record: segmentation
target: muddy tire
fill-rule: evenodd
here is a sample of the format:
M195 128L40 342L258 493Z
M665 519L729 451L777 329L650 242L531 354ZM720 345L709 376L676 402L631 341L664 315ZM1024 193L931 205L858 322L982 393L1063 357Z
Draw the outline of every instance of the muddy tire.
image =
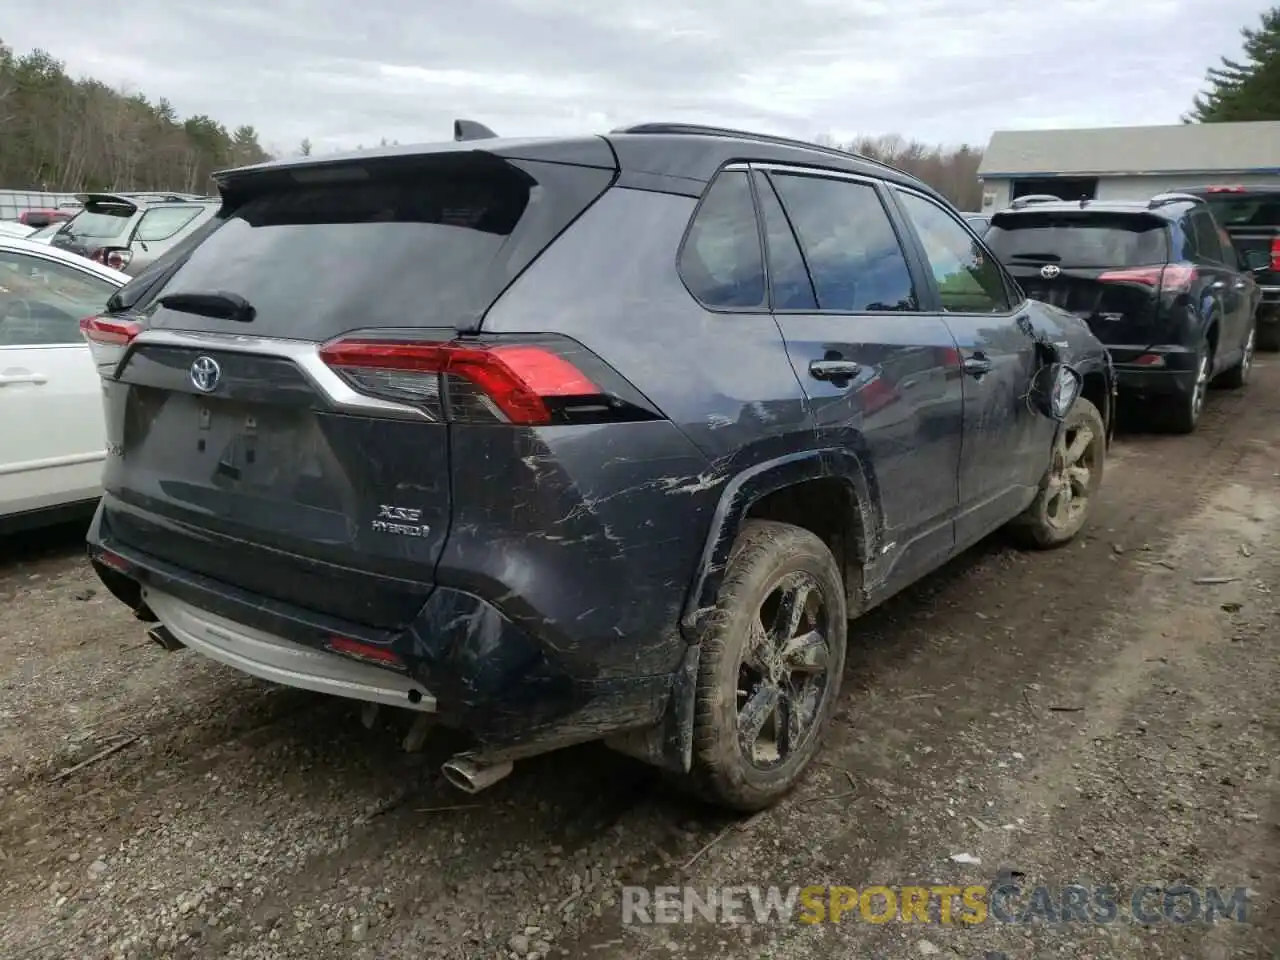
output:
M774 805L797 785L817 753L838 699L846 649L847 617L843 579L838 564L820 537L802 528L771 521L748 521L739 536L702 641L693 730L693 765L683 784L709 803L746 813Z
M1177 397L1172 400L1173 406L1160 410L1158 423L1170 432L1181 434L1189 434L1194 432L1202 415L1209 388L1209 372L1212 368L1213 354L1207 339L1201 343L1196 355L1196 372L1192 390L1186 397Z
M1035 549L1048 549L1070 542L1085 525L1104 472L1106 449L1106 427L1100 412L1088 399L1081 397L1076 401L1062 426L1052 452L1050 468L1035 499L1025 512L1011 524L1011 531L1023 545Z
M1239 389L1244 387L1248 384L1252 366L1254 353L1257 342L1257 328L1256 322L1250 326L1244 348L1242 358L1238 363L1219 377L1217 385L1229 389Z

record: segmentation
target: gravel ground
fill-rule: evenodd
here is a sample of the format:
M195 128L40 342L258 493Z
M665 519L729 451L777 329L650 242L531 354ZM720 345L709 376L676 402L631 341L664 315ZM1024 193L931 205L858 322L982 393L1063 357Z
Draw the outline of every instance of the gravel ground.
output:
M1267 354L1244 394L1215 393L1199 433L1187 438L1125 434L1118 440L1087 537L1052 554L1019 553L997 536L853 626L843 708L820 765L787 803L747 821L730 821L671 795L652 770L593 746L528 761L492 790L470 798L445 785L437 769L457 745L441 735L415 754L401 749L408 718L390 716L365 729L357 705L261 683L188 653L166 654L145 640L141 627L99 586L82 558L79 529L57 530L0 543L0 958L33 958L594 958L1008 957L1280 957L1280 913L1274 907L1280 859L1280 599L1280 361ZM1011 876L1023 885L1115 884L1123 893L1143 883L1250 888L1247 923L1071 924L731 924L623 925L618 902L622 884L924 885L986 883Z

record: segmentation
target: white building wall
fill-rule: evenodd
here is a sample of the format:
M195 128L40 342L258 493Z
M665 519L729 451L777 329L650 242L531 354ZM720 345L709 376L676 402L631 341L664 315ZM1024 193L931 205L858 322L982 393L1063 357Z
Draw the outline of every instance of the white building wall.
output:
M1164 175L1134 175L1099 177L1096 197L1100 200L1140 200L1181 187L1218 183L1247 185L1280 184L1280 175L1270 174L1194 174ZM983 181L983 212L990 213L1007 207L1011 201L1012 179L990 179Z

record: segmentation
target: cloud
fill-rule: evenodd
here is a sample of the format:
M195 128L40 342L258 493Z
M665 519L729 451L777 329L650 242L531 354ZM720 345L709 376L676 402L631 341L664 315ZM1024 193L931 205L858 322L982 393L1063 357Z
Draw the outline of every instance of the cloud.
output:
M3 41L20 53L40 46L67 63L68 70L172 102L181 115L205 113L228 125L253 124L265 144L287 152L308 137L319 152L392 139L404 143L448 139L454 117L475 118L504 135L583 133L651 120L716 123L803 137L896 133L932 142L984 144L993 129L1176 123L1219 55L1239 52L1239 28L1257 23L1258 0L984 0L771 0L460 0L272 0L268 5L241 0L133 0L106 10L95 0L16 4L5 19Z

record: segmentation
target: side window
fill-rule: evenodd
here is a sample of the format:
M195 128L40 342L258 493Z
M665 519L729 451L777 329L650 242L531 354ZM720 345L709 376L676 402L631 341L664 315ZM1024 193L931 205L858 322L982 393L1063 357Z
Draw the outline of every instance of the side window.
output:
M809 269L820 310L848 312L918 311L919 303L908 265L895 231L875 188L867 183L799 174L774 174L772 180L794 227Z
M1217 263L1226 263L1217 227L1210 214L1204 210L1194 210L1190 216L1196 249L1200 257Z
M898 195L919 236L939 291L943 311L958 313L1005 313L1012 309L1009 293L998 265L974 239L957 218L935 203L913 193L898 191Z
M157 207L147 211L140 220L133 240L147 242L157 242L169 239L184 227L200 213L201 207Z
M11 252L0 252L0 346L29 346L85 343L79 331L79 319L104 309L107 301L116 289L113 284L72 267L39 258Z
M771 184L761 175L757 181L757 191L765 230L773 308L779 310L817 310L817 301L809 274L792 228Z
M679 271L690 292L705 306L723 308L746 308L763 306L765 299L765 280L759 233L747 172L730 171L719 175L709 189L694 218L680 254Z

